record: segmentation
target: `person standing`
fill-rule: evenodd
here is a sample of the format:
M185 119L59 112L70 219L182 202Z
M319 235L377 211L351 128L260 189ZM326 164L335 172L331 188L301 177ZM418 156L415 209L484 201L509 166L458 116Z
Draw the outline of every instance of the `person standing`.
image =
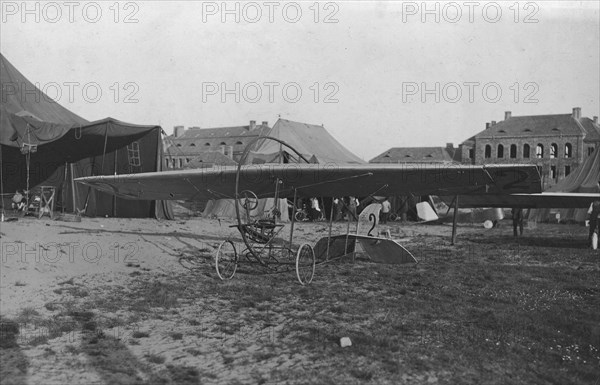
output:
M389 217L391 210L391 204L387 198L385 198L383 202L381 204L381 223L386 224L389 218Z
M514 208L511 210L513 222L513 233L514 237L522 236L523 234L523 209L521 208ZM517 232L517 228L519 228L519 235Z
M355 220L354 221L358 220L357 212L357 208L359 204L358 200L355 197L351 196L349 198L349 213L352 218L348 218L351 220Z
M311 198L311 211L310 215L312 221L319 220L321 215L321 211L319 205L318 199L316 197L312 197L314 198Z
M334 215L334 221L339 221L342 219L343 215L343 204L342 199L336 198L334 198L333 202L335 214Z
M587 213L589 217L589 236L588 240L591 247L592 237L596 229L600 225L599 221L600 211L600 198L591 203ZM597 191L600 195L600 181L598 181L597 186Z
M597 201L592 202L588 210L589 220L589 237L588 239L591 246L592 237L596 229L599 225L600 207L600 200L595 200Z

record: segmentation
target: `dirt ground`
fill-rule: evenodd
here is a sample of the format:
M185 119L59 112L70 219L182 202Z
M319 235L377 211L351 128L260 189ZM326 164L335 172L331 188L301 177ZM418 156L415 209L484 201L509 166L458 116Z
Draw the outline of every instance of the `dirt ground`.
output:
M500 222L502 227L486 230L480 225L460 225L457 245L450 246L451 225L389 224L386 229L420 260L416 265L382 265L360 258L318 266L312 285L302 287L293 273L263 275L253 268L241 269L231 281L220 281L215 273L213 257L220 242L227 237L239 238L230 220L201 218L175 221L142 219L84 218L81 223L23 218L16 222L0 223L2 259L0 277L0 379L2 384L281 384L366 384L600 384L600 252L586 248L587 229L581 225L539 224L525 228L525 236L515 241L509 221ZM314 243L328 232L326 223L298 223L294 242ZM346 223L335 224L333 234L346 232ZM353 345L342 348L339 340L348 336Z

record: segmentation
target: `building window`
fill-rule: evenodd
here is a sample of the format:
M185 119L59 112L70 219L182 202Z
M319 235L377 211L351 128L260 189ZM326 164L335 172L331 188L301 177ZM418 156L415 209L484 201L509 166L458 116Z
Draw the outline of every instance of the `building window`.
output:
M501 144L499 144L497 148L497 157L499 158L503 158L504 156L504 146Z
M130 172L132 172L141 171L138 169L134 169L134 167L138 168L141 167L141 160L140 155L139 142L135 141L128 145L127 146L128 160L130 168Z
M205 146L210 146L211 144L207 142L206 144L205 142Z
M238 141L237 140L236 145L242 145L244 144L240 141Z
M221 142L220 145L226 145L226 143L225 142Z
M588 156L592 155L594 151L594 147L588 147Z
M165 159L165 167L168 168L169 168L169 159Z
M176 159L174 158L171 159L172 167L170 168L176 168Z
M552 159L558 157L558 147L556 143L552 143L550 147L550 158Z
M179 168L182 168L183 166L183 158L179 158Z
M517 157L517 146L516 144L512 144L510 147L510 158L514 159L515 158Z
M190 158L186 158L186 164L188 164L190 162Z
M485 156L486 160L487 158L491 158L491 147L490 145L486 145L485 148Z
M565 146L565 158L571 158L572 156L572 145L570 143L566 143Z
M469 149L468 154L469 158L472 159L474 158L474 151L473 149Z
M565 166L565 176L568 176L569 175L571 170L570 166L566 165L568 166Z
M523 158L530 158L530 146L528 144L524 144L523 149Z
M557 178L556 166L551 166L550 169L550 177L552 180L556 180Z
M195 143L190 143L190 144L191 147L195 147L196 146Z
M179 143L176 144L177 147L181 147L181 144Z
M544 156L544 148L542 144L538 144L536 147L536 158L543 158Z

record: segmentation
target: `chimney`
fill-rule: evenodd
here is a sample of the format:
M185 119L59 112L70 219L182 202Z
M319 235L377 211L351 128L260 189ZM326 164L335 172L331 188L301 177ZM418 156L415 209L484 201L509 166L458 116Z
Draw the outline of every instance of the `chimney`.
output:
M267 126L268 128L268 121L262 121L262 126Z
M596 124L598 124L598 116L594 116L593 118L593 122Z
M492 121L491 123L491 127L492 126L496 125L497 122L496 121Z
M175 126L174 129L174 134L175 138L182 136L185 131L185 130L184 126Z
M575 119L580 119L581 117L581 109L580 107L576 107L572 109L574 110L573 111L572 116Z
M249 124L249 129L250 131L255 129L256 127L256 122L255 120L251 120Z
M504 119L505 121L510 119L511 117L511 111L505 111L505 117Z
M226 155L231 159L233 159L233 147L232 145L227 147L227 153Z
M486 130L490 128L491 126L492 125L488 122L486 122Z
M450 149L454 149L453 143L446 143L446 148Z

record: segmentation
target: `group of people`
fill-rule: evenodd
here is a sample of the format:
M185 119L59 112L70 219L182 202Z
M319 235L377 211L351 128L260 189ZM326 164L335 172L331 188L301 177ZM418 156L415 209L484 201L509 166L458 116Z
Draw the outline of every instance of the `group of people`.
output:
M358 220L357 211L360 204L359 200L352 196L345 198L333 198L334 221L340 221L346 218L353 220ZM319 199L315 197L311 197L308 204L303 204L303 208L302 211L305 211L307 219L313 221L321 220L325 218L320 206Z
M353 220L357 220L358 216L357 212L360 204L359 200L352 196L347 197L349 198L334 198L333 202L334 208L334 221L340 221L346 218Z
M358 219L358 209L360 205L360 202L356 197L350 196L349 197L333 198L333 206L334 214L333 221L339 221L347 219L354 221ZM324 218L324 216L321 210L318 198L312 197L308 206L304 204L304 207L307 213L307 218L312 221L320 220ZM381 203L380 201L381 206L380 217L381 223L387 223L388 220L391 213L391 204L386 197Z

